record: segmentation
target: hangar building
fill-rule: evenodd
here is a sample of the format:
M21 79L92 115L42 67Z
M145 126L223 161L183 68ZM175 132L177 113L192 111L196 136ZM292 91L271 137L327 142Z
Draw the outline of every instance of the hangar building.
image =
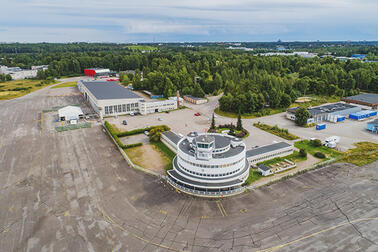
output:
M80 107L76 106L67 106L58 110L58 114L60 122L61 121L65 121L82 119L84 115Z
M176 109L177 105L175 101L167 100L163 101L151 102L146 101L141 97L130 90L125 88L117 83L110 81L79 81L77 86L83 94L85 99L90 103L94 110L98 113L101 118L108 116L124 115L134 113L138 113L145 115L150 113L166 111Z
M378 105L378 94L370 93L363 93L365 94L361 94L353 96L342 98L341 100L346 102L349 103L358 104L368 106L374 109L377 109Z

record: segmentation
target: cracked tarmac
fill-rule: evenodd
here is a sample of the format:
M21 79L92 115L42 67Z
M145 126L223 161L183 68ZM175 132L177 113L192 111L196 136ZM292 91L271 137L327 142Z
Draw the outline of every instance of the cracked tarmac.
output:
M345 164L335 164L303 174L228 199L210 200L194 198L178 193L158 178L130 168L110 140L103 132L101 126L97 124L90 128L57 133L39 125L39 115L42 110L61 105L83 103L82 96L55 95L58 89L43 89L23 97L7 101L0 101L0 251L277 251L378 251L378 162L362 167ZM73 91L67 87L67 92Z

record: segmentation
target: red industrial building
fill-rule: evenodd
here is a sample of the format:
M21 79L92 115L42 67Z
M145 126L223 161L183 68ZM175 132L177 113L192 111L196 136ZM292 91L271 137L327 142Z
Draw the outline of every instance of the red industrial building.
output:
M94 77L108 75L108 77L111 73L112 72L108 69L96 68L87 68L89 69L84 69L84 75L86 76L90 76Z

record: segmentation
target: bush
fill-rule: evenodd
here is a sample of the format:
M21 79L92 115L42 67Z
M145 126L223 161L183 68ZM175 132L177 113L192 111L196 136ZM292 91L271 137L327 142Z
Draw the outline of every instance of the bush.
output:
M324 158L326 158L325 154L321 152L316 152L314 155L315 157L323 159Z
M125 145L121 148L126 149L136 147L144 145L143 144L139 142L139 143Z
M300 149L299 154L299 156L303 157L307 157L307 151L304 149Z
M323 145L322 144L320 140L318 139L314 139L316 140L310 140L310 144L315 147L319 147Z
M164 131L168 131L171 129L166 125L156 125L158 126L154 126L146 128L137 129L129 131L125 131L117 134L118 137L123 137L132 135L141 134L145 132L145 131L149 131L156 128L161 128L163 132Z

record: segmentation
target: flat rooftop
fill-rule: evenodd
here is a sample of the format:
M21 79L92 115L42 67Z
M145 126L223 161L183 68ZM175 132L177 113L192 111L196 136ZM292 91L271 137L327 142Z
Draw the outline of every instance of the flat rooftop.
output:
M227 135L222 135L218 134L216 135L210 135L215 138L214 139L214 145L215 149L220 149L225 147L231 144L231 140L235 138ZM240 153L245 149L245 146L246 145L242 144L236 147L231 147L228 151L217 154L213 154L213 158L226 158L234 156ZM195 152L190 145L190 144L187 138L180 142L180 143L178 147L181 150L185 153L192 156L195 156ZM194 146L196 143L196 139L194 139L193 142Z
M285 142L279 142L273 144L264 146L249 150L246 153L246 157L248 158L266 153L267 153L278 150L283 148L290 147L291 145Z
M370 93L363 93L365 94L361 94L353 96L343 98L342 100L349 101L355 101L364 103L373 105L374 104L378 104L378 94Z
M161 133L165 136L171 141L177 145L177 144L181 138L180 136L175 133L171 131L164 131L166 132Z
M324 105L316 107L308 108L308 110L311 116L314 116L320 114L337 112L338 111L342 111L348 109L357 107L357 106L349 104L343 103L333 103L335 104ZM295 111L300 107L293 107L295 108L290 108L286 111L293 113L297 112Z
M204 100L205 98L196 97L191 95L184 95L184 97L186 97L190 98L194 100Z
M142 97L123 87L115 82L109 81L84 81L83 84L98 100L120 99L142 99Z

